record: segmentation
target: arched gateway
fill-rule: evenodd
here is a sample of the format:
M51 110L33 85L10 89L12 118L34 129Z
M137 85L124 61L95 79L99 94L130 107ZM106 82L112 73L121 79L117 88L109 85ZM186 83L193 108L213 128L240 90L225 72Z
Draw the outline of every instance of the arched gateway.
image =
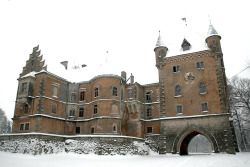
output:
M201 127L195 126L190 126L190 127L183 129L176 137L173 143L172 150L173 153L178 153L181 155L188 155L188 146L190 142L193 138L199 134L203 135L204 136L208 139L210 143L212 148L212 152L219 152L219 148L215 137L208 131L205 129Z

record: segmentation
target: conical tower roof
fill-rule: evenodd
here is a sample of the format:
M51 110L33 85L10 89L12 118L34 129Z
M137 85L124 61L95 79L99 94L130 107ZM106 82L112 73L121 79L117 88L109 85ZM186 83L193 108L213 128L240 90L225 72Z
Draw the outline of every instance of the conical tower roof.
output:
M160 34L160 30L159 32L159 36L155 47L154 50L159 47L163 47L167 48L167 47L164 42Z
M215 29L213 25L211 24L210 23L207 34L207 38L211 36L215 36L216 35L220 37L220 36L216 30Z

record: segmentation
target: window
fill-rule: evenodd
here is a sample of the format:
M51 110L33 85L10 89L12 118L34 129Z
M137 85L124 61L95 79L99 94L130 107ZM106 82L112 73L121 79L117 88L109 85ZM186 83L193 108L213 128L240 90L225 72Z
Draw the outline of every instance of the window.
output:
M98 106L96 105L94 105L94 114L98 114Z
M116 132L117 128L116 125L113 125L113 132Z
M197 62L196 65L197 65L197 69L204 69L204 62L202 60L201 62Z
M201 104L202 112L208 112L208 104L207 103L203 103Z
M146 102L151 102L151 92L147 92L146 95Z
M173 72L175 73L180 72L180 66L173 66Z
M182 114L183 113L182 109L182 105L178 105L177 108L177 114Z
M28 112L28 108L29 108L28 104L25 104L24 109L24 114L27 114Z
M77 93L73 92L71 94L71 101L75 101L76 99L76 94Z
M149 108L147 110L147 116L148 118L152 118L152 110L153 109Z
M181 96L181 86L177 85L175 89L175 95L176 97Z
M52 114L56 114L56 110L57 106L56 103L52 102L51 105L51 112Z
M84 108L80 108L79 111L79 117L83 117L84 115Z
M95 128L93 127L91 127L91 134L94 134L95 132Z
M23 83L22 84L21 93L26 93L27 91L27 82Z
M129 88L128 91L128 99L132 99L133 98L132 95L132 88Z
M112 96L118 96L118 91L117 87L113 87L112 90Z
M76 132L74 133L79 134L80 134L80 127L76 127Z
M24 124L20 124L20 131L23 131L24 129Z
M80 94L80 101L84 101L85 99L85 91L81 91Z
M76 110L72 109L70 111L69 117L75 117L75 111Z
M58 87L54 85L53 90L53 97L57 97L58 95Z
M96 87L94 92L95 96L93 97L98 97L99 95L99 89L100 88Z
M199 87L200 91L200 94L206 94L207 93L206 89L206 85L203 81L202 84L201 82Z
M25 130L29 130L29 123L26 123L25 126Z
M151 128L153 127L147 127L147 133L150 134L151 134L153 129Z

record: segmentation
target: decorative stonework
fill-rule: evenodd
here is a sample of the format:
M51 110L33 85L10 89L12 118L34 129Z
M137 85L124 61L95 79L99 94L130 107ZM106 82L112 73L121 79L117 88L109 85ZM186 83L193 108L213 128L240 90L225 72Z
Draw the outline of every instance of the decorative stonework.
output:
M189 84L194 82L195 77L192 72L187 72L189 73L185 73L184 79L186 82L186 84Z
M210 56L212 55L207 52L201 52L203 53L198 52L200 53L194 53L181 55L179 56L169 57L165 58L165 63L170 63L184 61L191 59L201 58L202 57Z

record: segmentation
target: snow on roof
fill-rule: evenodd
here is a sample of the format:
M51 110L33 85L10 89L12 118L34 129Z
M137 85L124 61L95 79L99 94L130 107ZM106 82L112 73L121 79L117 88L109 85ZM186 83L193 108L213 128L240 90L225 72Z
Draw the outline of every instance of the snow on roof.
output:
M94 62L89 62L86 66L78 65L80 63L76 63L73 61L69 60L68 62L68 66L67 70L60 62L62 61L54 61L48 62L46 59L48 65L47 70L49 72L65 79L71 82L77 82L77 83L81 82L88 81L96 77L96 76L105 75L115 76L116 75L120 76L121 74L122 69L115 64L110 61L104 60L106 61L101 60L97 60Z
M174 37L174 39L166 38L169 40L166 42L168 48L167 57L175 56L195 52L206 50L210 50L209 49L205 41L206 37L202 35L198 32L194 30L187 26L186 25L185 30L183 33L177 32ZM183 51L182 44L184 39L186 39L190 44L190 49L188 50Z
M167 48L160 34L160 33L159 31L159 35L155 48L160 47L166 47Z
M209 26L209 28L207 33L207 37L215 35L219 35L217 31L215 29L211 23Z

